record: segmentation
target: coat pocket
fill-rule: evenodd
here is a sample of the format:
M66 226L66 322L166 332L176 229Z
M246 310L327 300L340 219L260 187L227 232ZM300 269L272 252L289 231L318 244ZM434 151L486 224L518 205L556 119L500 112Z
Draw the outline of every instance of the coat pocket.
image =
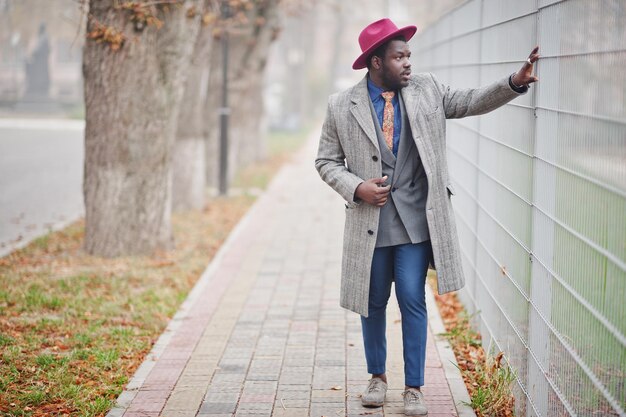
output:
M440 106L436 105L433 107L426 108L424 112L425 116L431 116L436 115L439 111L439 107Z

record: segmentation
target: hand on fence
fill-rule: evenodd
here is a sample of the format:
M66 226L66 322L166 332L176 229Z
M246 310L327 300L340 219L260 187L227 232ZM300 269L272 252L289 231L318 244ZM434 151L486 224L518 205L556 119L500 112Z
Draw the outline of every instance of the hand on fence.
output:
M532 75L534 63L539 59L540 55L538 54L539 46L536 46L531 52L528 58L519 71L513 76L512 81L514 85L518 86L527 85L539 81L539 80L536 76Z

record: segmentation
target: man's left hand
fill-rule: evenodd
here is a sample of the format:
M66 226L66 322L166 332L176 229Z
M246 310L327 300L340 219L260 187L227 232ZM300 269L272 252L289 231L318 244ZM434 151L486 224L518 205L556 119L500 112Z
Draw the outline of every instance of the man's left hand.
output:
M527 85L538 81L539 79L535 76L532 75L533 69L533 64L538 60L540 55L538 54L539 46L536 46L531 52L527 60L523 65L521 69L515 74L511 80L514 85L519 86Z

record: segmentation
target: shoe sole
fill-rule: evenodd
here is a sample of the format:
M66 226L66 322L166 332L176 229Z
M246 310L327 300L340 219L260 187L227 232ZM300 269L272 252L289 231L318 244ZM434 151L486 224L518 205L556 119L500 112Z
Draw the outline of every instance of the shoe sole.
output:
M384 400L381 402L370 402L364 401L362 400L361 402L363 407L371 407L369 408L382 407L384 404Z

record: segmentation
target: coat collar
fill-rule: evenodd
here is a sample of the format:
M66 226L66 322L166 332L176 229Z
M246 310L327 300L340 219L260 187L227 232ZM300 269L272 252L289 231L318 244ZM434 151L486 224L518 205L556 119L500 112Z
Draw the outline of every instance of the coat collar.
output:
M373 120L371 114L369 101L370 99L367 87L367 75L353 88L350 97L353 106L349 109L366 135L376 148L380 151Z

